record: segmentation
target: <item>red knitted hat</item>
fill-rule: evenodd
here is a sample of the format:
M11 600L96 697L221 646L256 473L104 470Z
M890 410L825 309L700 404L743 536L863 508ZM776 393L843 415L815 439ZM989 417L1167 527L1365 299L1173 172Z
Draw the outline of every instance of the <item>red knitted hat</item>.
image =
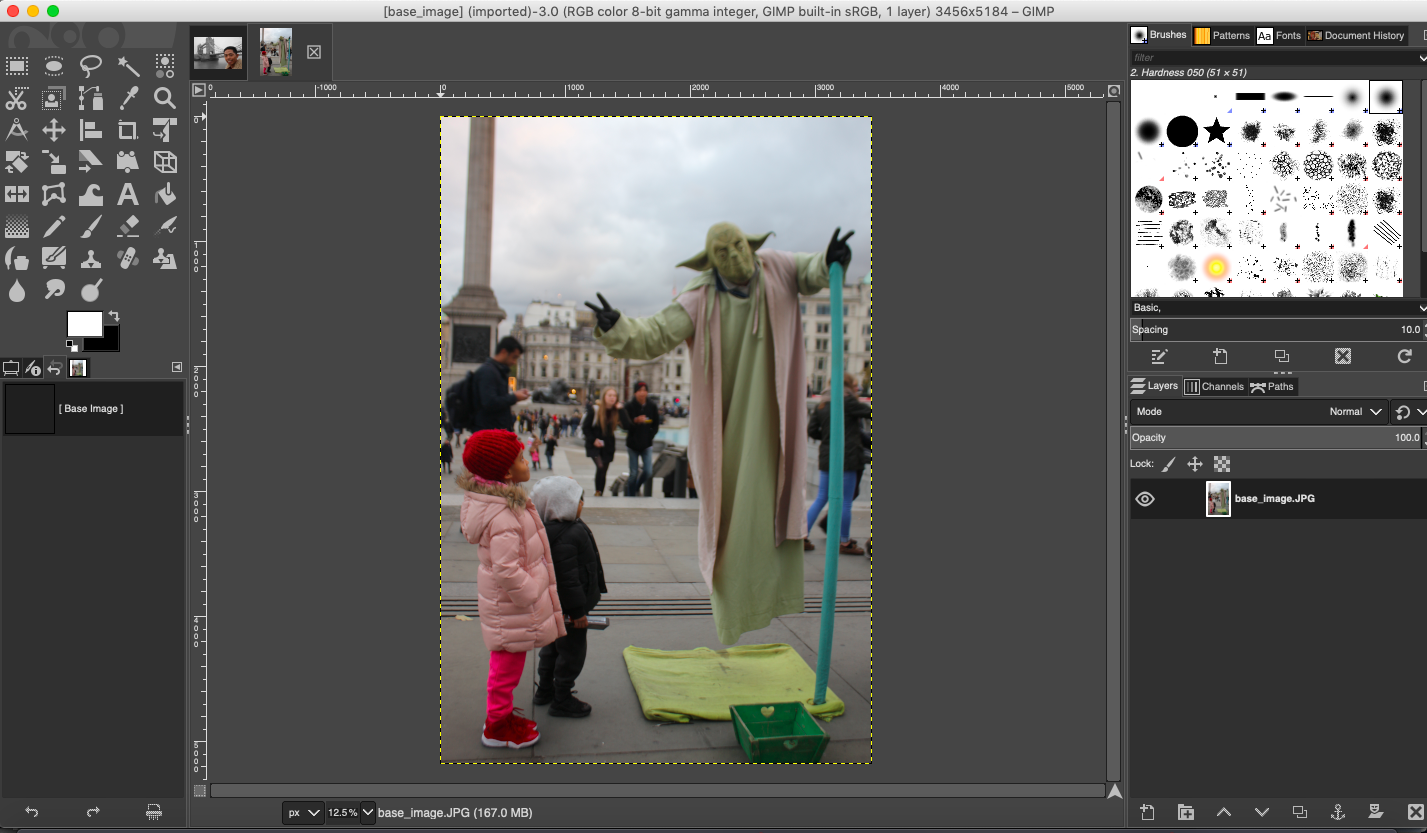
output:
M462 456L463 462L468 471L477 476L489 480L499 481L504 480L512 465L523 452L524 445L514 432L501 429L489 429L475 432L466 443Z

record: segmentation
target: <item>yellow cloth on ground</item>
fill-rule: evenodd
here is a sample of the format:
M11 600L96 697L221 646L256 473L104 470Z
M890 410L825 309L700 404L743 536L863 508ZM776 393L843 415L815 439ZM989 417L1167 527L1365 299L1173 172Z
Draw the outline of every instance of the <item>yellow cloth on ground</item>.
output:
M654 721L686 723L695 718L707 720L730 720L730 706L737 705L802 702L813 716L827 721L844 713L844 703L828 688L824 704L814 706L815 673L797 652L788 644L743 645L717 651L706 648L669 651L628 646L623 653L628 671L646 718Z

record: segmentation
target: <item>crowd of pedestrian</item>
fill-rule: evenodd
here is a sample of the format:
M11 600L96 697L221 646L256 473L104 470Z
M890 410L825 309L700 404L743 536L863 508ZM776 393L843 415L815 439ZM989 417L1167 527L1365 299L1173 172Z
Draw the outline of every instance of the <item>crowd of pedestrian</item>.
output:
M669 418L689 416L687 404L658 403L650 399L647 382L636 382L633 399L621 403L616 387L605 388L598 399L587 397L583 417L542 408L524 408L516 413L513 406L530 398L528 389L512 390L508 379L524 350L519 341L508 336L499 342L496 353L470 376L471 396L478 404L474 411L474 432L498 427L528 439L520 442L532 466L538 470L542 449L547 470L553 470L554 453L562 438L582 438L587 457L595 463L595 497L604 496L611 464L616 458L619 429L624 431L629 464L624 494L633 498L653 476L653 444L661 425ZM869 406L859 397L867 393L852 374L845 374L843 390L844 418L841 527L839 532L839 553L862 556L871 550L870 538L864 551L850 535L851 505L860 494L863 476L870 459ZM826 534L830 477L829 468L831 436L831 392L824 392L808 421L808 438L819 443L819 490L807 513L809 535L816 525ZM448 424L448 435L441 447L441 464L448 475L466 436L465 429ZM816 549L809 537L803 541L805 550ZM809 385L809 397L815 393Z

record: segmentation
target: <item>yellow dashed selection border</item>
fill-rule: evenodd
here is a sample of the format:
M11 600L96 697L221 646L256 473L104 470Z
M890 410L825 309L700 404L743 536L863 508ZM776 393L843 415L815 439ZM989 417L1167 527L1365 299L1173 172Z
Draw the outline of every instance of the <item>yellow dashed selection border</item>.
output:
M572 761L444 761L444 619L440 614L444 576L444 558L438 557L438 753L441 765L544 765L567 766L592 765L639 766L662 765L806 766L869 765L873 762L759 763L750 762ZM552 119L585 118L675 119L696 118L715 119L736 118L865 118L869 120L869 185L868 274L872 274L872 153L870 116L521 116L504 118ZM444 434L440 416L444 397L444 343L442 337L441 318L443 314L441 278L444 273L444 258L438 276L438 451ZM444 466L438 465L438 554L444 556ZM872 288L869 280L868 340L870 349L872 320ZM872 753L872 728L874 713L869 697L869 753ZM869 609L872 605L872 557L869 552ZM872 384L872 352L869 348L867 383L870 391ZM868 491L870 505L872 500L872 463L869 462ZM438 165L438 209L443 195L440 173L442 165ZM496 118L491 116L441 116L440 120L451 118ZM869 695L873 687L871 655L869 661ZM871 651L872 616L869 612L869 655ZM444 255L444 243L438 239L439 250ZM440 135L440 125L438 120L438 139ZM869 436L872 430L869 419Z

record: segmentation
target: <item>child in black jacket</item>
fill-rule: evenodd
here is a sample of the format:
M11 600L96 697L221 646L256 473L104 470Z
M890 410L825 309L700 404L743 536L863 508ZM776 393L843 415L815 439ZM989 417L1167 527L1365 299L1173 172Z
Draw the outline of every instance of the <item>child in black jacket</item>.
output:
M587 651L588 613L599 603L602 593L607 593L600 556L591 531L579 517L583 504L583 490L572 478L552 476L539 481L532 493L532 500L544 523L552 554L560 602L567 621L567 635L540 650L535 705L550 704L549 715L557 717L587 717L593 709L590 705L573 696L573 686L584 665Z

